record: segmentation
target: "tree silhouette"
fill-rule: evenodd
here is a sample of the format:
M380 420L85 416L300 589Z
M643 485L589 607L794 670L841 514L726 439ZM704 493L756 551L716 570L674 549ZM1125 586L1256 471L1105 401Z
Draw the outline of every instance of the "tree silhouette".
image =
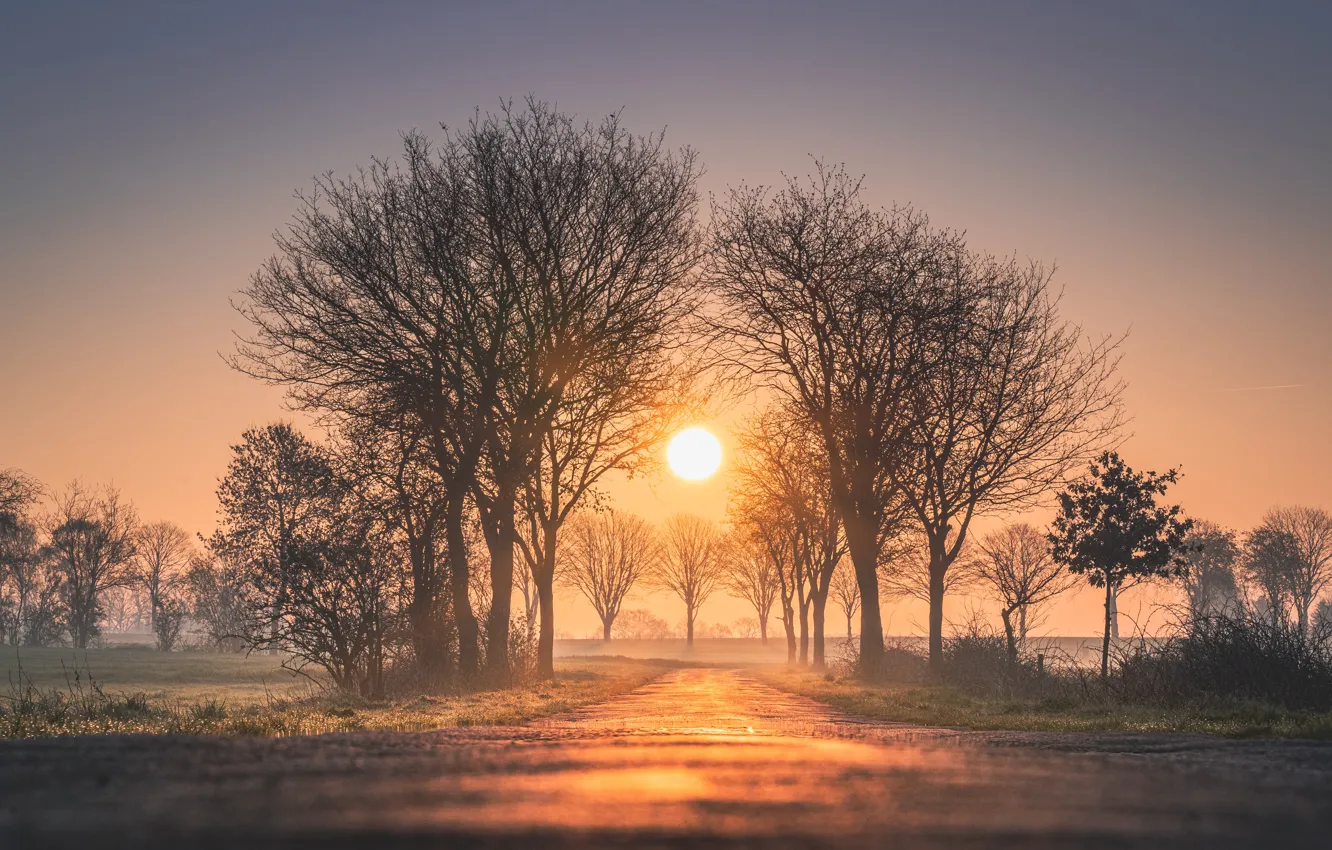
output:
M720 345L729 345L730 362L782 396L815 430L826 454L831 498L843 528L861 592L860 659L865 670L878 672L884 654L877 570L884 541L895 534L903 513L894 468L908 460L908 431L918 414L919 388L939 350L931 344L931 328L956 316L956 301L928 284L940 263L955 248L956 236L932 231L924 217L910 210L874 211L862 202L860 184L844 172L819 165L815 176L806 181L790 180L773 195L761 188L735 188L712 210L712 249L705 274L719 305L712 321Z
M725 555L722 536L712 521L691 514L675 514L666 521L661 532L661 551L653 573L653 581L660 588L674 594L684 603L686 610L685 626L687 646L693 647L694 629L699 609L725 579Z
M1020 645L1026 642L1028 629L1034 625L1038 607L1071 588L1077 579L1052 557L1049 543L1037 529L1024 522L1007 526L984 536L977 546L981 554L973 561L972 570L979 581L984 584L999 602L1010 661L1016 662Z
M1189 550L1185 554L1189 566L1180 579L1185 592L1190 619L1195 622L1226 611L1238 601L1239 588L1235 569L1240 556L1240 548L1233 532L1206 520L1195 520L1187 539Z
M1155 577L1178 577L1187 569L1188 535L1194 522L1183 517L1179 505L1162 506L1156 501L1179 476L1175 468L1160 474L1150 471L1139 473L1127 466L1116 452L1106 452L1090 465L1088 476L1059 494L1059 510L1048 537L1053 558L1072 572L1105 591L1105 616L1101 666L1101 678L1107 679L1114 596L1124 588Z
M137 518L132 507L113 486L91 491L75 481L65 492L57 497L48 537L55 568L60 576L60 592L64 606L65 626L76 649L85 649L100 632L99 622L103 613L103 594L107 589L124 586L133 580L132 564L136 553Z
M1332 515L1323 509L1296 506L1275 508L1267 512L1259 527L1264 533L1282 536L1284 545L1291 550L1283 553L1288 556L1275 559L1273 565L1280 564L1280 576L1296 615L1299 628L1306 634L1310 629L1310 613L1312 606L1326 588L1332 584Z
M755 609L757 628L762 645L768 645L768 625L772 607L780 595L780 579L777 566L773 561L764 543L753 534L742 531L729 536L726 547L726 588L733 595L751 605Z
M568 540L561 558L563 579L570 585L580 591L593 607L602 623L604 640L611 640L615 621L625 598L638 582L653 571L660 556L658 542L651 526L636 516L611 510L602 513L577 515L569 528Z
M151 630L160 637L159 649L170 649L179 630L180 609L178 597L184 580L186 570L194 555L191 539L183 529L171 522L156 522L141 527L137 536L135 578L147 595ZM175 628L170 628L171 620L175 620Z

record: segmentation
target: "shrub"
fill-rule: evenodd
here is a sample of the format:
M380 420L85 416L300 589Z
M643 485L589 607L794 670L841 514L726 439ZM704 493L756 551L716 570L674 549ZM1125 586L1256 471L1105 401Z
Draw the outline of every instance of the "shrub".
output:
M1332 710L1332 636L1316 630L1311 634L1284 622L1273 623L1248 612L1204 617L1191 621L1183 635L1153 648L1140 644L1119 661L1114 684L1120 698L1135 702L1180 703L1220 701L1232 702L1255 701L1280 705L1293 710Z

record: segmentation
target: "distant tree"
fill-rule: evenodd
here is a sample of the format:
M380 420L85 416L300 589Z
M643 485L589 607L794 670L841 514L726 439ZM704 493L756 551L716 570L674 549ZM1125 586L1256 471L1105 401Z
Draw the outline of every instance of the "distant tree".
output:
M1107 680L1114 598L1122 589L1155 577L1177 577L1187 570L1188 535L1194 522L1183 517L1181 507L1159 505L1157 501L1179 477L1175 468L1161 474L1149 471L1138 473L1126 465L1116 452L1106 452L1090 465L1089 475L1059 494L1059 510L1048 537L1054 560L1105 592L1105 622L1101 666L1101 677Z
M1239 591L1236 569L1240 556L1240 547L1233 532L1207 520L1196 520L1187 538L1188 549L1184 554L1189 566L1180 579L1186 595L1190 619L1198 621L1225 611L1238 601Z
M716 589L722 585L725 575L723 538L713 522L697 516L688 514L676 514L667 520L661 532L661 553L653 573L654 583L660 588L674 594L684 603L686 611L685 626L687 646L692 647L696 618L701 607Z
M112 486L93 491L74 481L65 492L57 496L48 534L54 565L61 578L61 593L66 627L75 648L84 649L100 634L100 622L103 616L103 594L109 588L126 586L133 580L132 566L136 551L137 518L131 505Z
M615 639L628 640L663 640L672 637L670 626L662 619L643 609L630 609L621 613L613 625L613 635Z
M114 632L125 633L138 631L145 624L146 618L140 615L145 613L141 590L133 584L105 589L102 595L102 624Z
M841 609L846 619L847 625L847 641L853 638L853 623L854 617L860 606L859 586L856 581L854 572L850 564L843 560L838 565L833 576L831 586L831 596Z
M817 669L825 664L825 619L828 594L834 569L846 553L846 539L829 489L826 450L813 429L789 406L772 406L748 422L739 433L741 459L736 464L737 491L746 504L745 511L760 514L790 530L794 596L799 605L800 663L811 661Z
M1298 543L1290 532L1277 527L1261 524L1247 535L1244 543L1243 566L1247 581L1259 591L1258 613L1275 627L1284 625L1293 606L1291 577L1301 570L1301 556Z
M747 617L742 617L734 621L730 626L732 634L736 637L740 638L749 639L760 637L760 625L757 618ZM762 642L766 645L766 639Z
M755 631L764 646L768 641L768 623L772 607L780 595L780 579L775 565L762 541L749 532L729 536L725 549L726 563L725 587L731 594L752 606L756 612Z
M288 600L288 589L315 534L324 530L331 500L341 496L329 455L285 422L245 431L239 444L232 446L232 459L217 491L220 512L218 527L209 544L215 555L238 567L242 573L264 588L263 595L254 601L253 639L260 639L264 630L270 638L282 630L280 620Z
M42 487L36 479L18 469L0 469L0 535L17 527L21 520L27 516L42 494Z
M174 645L178 636L183 609L180 598L185 573L195 554L191 540L184 530L171 522L157 522L140 527L137 537L134 577L146 595L149 609L149 625L152 632L159 637L158 648L167 651ZM164 616L174 621L160 624L164 627L159 631L159 619Z
M978 580L999 601L1010 661L1016 662L1020 648L1026 641L1029 629L1036 621L1038 608L1074 586L1078 579L1052 557L1048 541L1037 529L1025 523L1018 523L987 534L978 544L979 554L974 560L972 568Z
M1332 600L1322 598L1317 605L1312 619L1314 635L1322 636L1332 636Z
M248 627L246 616L244 577L241 571L233 562L209 552L196 554L187 571L184 582L189 614L200 629L209 646L223 652L237 653L245 651L248 644Z
M628 594L639 581L653 572L659 557L659 545L652 527L636 516L611 510L600 513L576 515L566 532L566 544L561 559L563 580L583 594L602 621L603 640L612 640L614 623Z
M1311 607L1332 582L1332 514L1322 509L1296 506L1271 509L1264 517L1260 527L1268 532L1283 534L1294 549L1295 557L1284 561L1284 578L1301 632L1309 634Z
M36 480L17 470L0 470L0 638L11 645L45 646L58 642L62 631L60 592L61 583L49 553L40 546L38 523L32 514L43 491Z

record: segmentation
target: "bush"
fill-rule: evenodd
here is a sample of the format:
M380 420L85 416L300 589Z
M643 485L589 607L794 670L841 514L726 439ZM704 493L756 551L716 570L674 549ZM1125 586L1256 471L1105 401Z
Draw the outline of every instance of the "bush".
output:
M1133 702L1182 703L1219 701L1232 702L1255 701L1279 705L1294 710L1332 710L1332 635L1318 629L1309 635L1289 623L1272 623L1254 615L1241 613L1211 616L1191 621L1184 635L1153 649L1141 644L1118 662L1114 684L1120 697Z

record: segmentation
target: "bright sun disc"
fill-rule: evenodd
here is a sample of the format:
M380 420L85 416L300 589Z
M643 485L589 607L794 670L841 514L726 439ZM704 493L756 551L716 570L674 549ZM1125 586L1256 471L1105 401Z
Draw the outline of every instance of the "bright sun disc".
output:
M699 427L691 427L677 434L671 441L667 449L667 459L670 467L675 474L686 480L702 480L712 475L720 465L722 450L719 441L706 429Z

